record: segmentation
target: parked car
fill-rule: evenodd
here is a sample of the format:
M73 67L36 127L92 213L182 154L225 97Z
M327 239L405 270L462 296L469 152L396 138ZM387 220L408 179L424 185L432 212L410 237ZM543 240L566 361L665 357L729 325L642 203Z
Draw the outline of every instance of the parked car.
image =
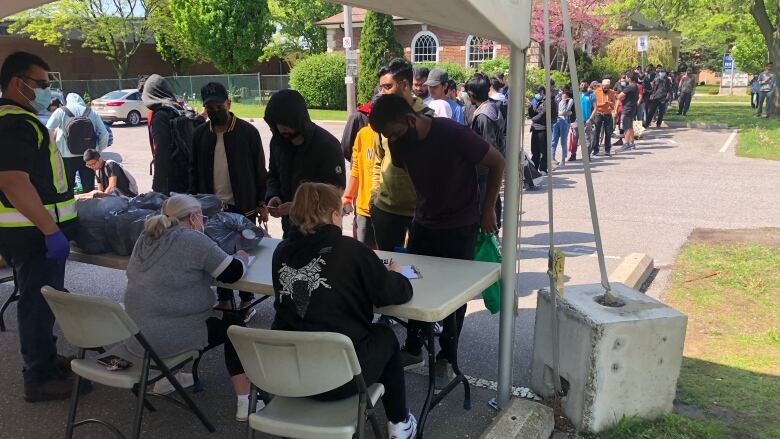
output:
M91 104L92 108L101 118L107 124L111 124L118 121L122 121L131 126L135 126L147 118L148 109L144 105L142 101L141 96L137 89L124 89L110 92L99 98L92 100Z

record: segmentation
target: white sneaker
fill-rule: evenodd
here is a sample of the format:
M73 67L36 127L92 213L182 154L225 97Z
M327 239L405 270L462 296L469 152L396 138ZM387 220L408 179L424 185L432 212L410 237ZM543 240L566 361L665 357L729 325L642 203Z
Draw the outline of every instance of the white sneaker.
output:
M416 436L417 420L411 412L403 422L397 423L388 422L387 427L389 439L411 439Z
M239 399L238 398L237 403L236 415L235 417L237 421L242 422L246 422L248 418L249 412L249 400ZM259 412L260 410L264 409L266 405L262 399L258 399L256 408L255 412Z
M247 311L244 317L244 323L247 324L256 316L257 312L256 308L251 308L251 309Z
M164 395L169 394L175 391L175 388L170 382L167 378L162 378L160 381L156 382L153 388L152 392L158 394ZM194 378L192 374L183 372L177 372L174 376L184 389L194 385Z

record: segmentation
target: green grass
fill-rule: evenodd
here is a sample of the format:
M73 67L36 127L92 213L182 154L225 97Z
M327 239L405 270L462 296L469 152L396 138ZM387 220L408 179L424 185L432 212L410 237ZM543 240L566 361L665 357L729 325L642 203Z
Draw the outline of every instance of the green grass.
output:
M696 87L697 92L701 94L718 94L720 89L719 85L700 85Z
M265 105L241 103L231 103L231 111L237 116L244 119L249 119L262 120L265 110ZM312 120L326 120L347 121L347 112L339 110L331 110L309 109L309 113ZM202 106L202 104L195 102L191 102L190 105L199 110Z
M735 102L726 104L701 102L693 100L688 116L678 116L675 111L669 110L667 121L708 123L715 124L724 124L740 130L737 146L737 156L775 160L780 160L780 118L775 117L768 119L754 118L755 110L743 103ZM724 97L707 97L706 99L719 99Z
M697 89L697 91L693 98L692 102L692 106L696 104L705 103L720 103L724 102L735 103L741 103L745 105L750 105L750 95L710 95L701 93Z
M730 437L726 427L718 421L698 421L675 414L670 414L658 420L650 421L637 418L631 418L623 419L608 431L594 436L599 439L725 439Z

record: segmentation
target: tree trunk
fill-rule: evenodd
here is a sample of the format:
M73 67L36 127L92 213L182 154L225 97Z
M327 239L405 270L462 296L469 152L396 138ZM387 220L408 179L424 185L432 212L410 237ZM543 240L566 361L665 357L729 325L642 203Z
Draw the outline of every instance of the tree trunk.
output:
M777 80L780 81L780 32L776 32L776 36L773 42L773 46L769 48L770 59L773 63L773 71ZM780 84L776 84L775 90L772 96L771 108L773 117L780 117Z

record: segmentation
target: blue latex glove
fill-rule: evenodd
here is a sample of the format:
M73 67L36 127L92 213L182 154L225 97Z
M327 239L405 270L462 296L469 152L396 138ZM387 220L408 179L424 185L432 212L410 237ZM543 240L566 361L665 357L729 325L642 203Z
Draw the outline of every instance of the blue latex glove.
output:
M60 229L56 232L45 236L46 254L46 258L62 261L67 260L70 252L70 248L69 241Z

